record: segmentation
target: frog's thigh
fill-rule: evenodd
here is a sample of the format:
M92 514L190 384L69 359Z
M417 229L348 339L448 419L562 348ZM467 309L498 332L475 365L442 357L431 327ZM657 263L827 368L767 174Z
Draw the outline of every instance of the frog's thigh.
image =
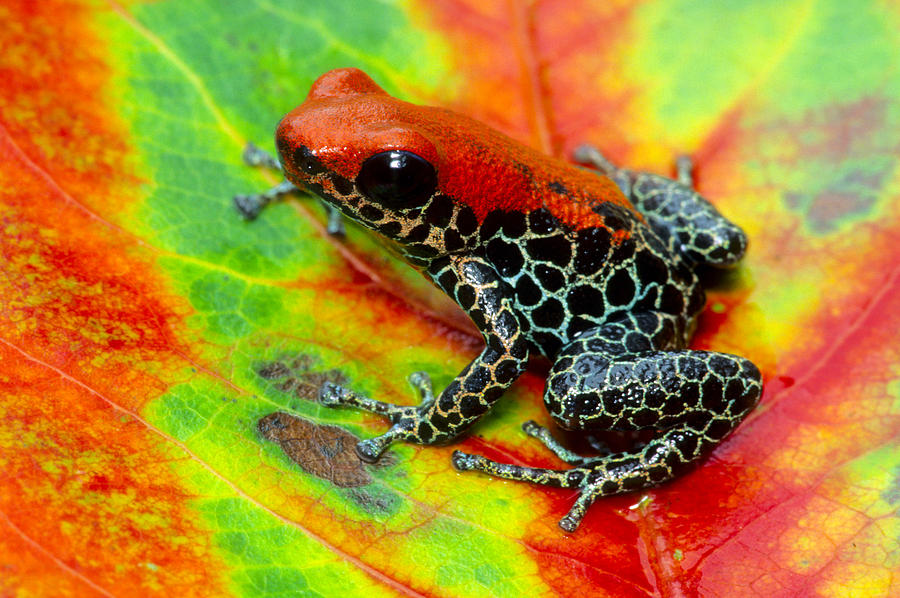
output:
M665 345L653 341L660 339L636 330L623 332L622 322L590 329L562 348L548 378L545 401L548 411L562 428L582 430L598 430L683 429L700 435L700 443L709 448L730 432L755 405L761 392L760 373L752 363L742 357L706 351L677 350L667 351L655 348ZM696 459L704 448L698 445Z
M664 241L697 264L706 264L716 266L730 266L737 262L744 254L747 244L746 235L740 228L722 215L710 202L690 188L668 178L646 173L634 173L629 189L631 201L644 216L651 227Z

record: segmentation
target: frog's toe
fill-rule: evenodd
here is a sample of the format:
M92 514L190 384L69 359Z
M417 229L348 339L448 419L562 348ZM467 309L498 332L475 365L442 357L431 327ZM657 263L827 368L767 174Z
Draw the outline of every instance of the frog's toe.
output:
M528 435L534 437L538 437L543 429L544 430L546 429L533 420L528 420L523 422L521 427L524 432Z
M580 525L581 521L569 515L567 515L558 522L559 527L564 531L568 533L574 533Z
M581 492L576 501L569 511L558 523L559 527L567 533L572 533L576 531L580 525L588 509L594 501L601 493L599 486L593 485L588 485L582 488Z
M457 450L452 453L451 459L452 465L459 471L468 471L478 469L483 469L486 460L483 456L466 453Z
M595 147L589 144L583 144L574 149L573 157L576 162L593 166L597 168L602 172L609 175L614 174L618 169Z
M426 387L430 388L432 383L430 375L424 371L416 371L409 374L408 379L411 385L417 388Z
M576 162L585 163L591 163L595 155L600 154L599 150L594 146L590 144L584 143L575 148L572 155Z
M415 422L412 418L406 417L402 417L398 422L391 426L389 430L383 434L372 438L360 441L356 446L356 451L361 460L368 462L374 462L383 454L392 443L398 440L406 440L415 439Z
M346 236L346 230L344 224L344 220L343 216L339 210L327 203L323 201L322 204L326 211L327 217L327 223L326 230L329 235L342 238Z
M591 461L593 457L585 457L574 452L566 448L553 437L550 430L532 420L528 420L522 424L523 431L529 436L536 439L557 456L568 464L577 465L583 465Z
M356 452L360 459L365 462L372 463L376 461L387 448L391 442L380 442L381 437L374 438L361 441L356 445Z
M261 212L263 205L259 195L241 195L233 196L233 205L243 219L247 221L251 221L257 218Z
M347 391L341 386L330 382L326 382L319 388L318 399L320 404L330 407L338 406L342 404L342 397Z
M419 393L423 406L427 406L434 401L433 385L430 375L424 371L418 371L411 373L408 377L408 381Z
M693 172L694 166L692 158L685 154L683 154L676 157L676 169L678 182L689 188L693 188L694 183L693 178Z

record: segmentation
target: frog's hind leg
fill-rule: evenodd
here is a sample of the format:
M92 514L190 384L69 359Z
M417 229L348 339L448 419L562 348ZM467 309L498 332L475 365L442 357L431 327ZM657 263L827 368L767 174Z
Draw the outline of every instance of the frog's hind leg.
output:
M572 465L583 465L597 458L596 456L592 457L584 457L564 447L553 437L548 429L531 420L524 422L522 428L525 433L539 441L559 458L566 463ZM601 448L602 453L601 457L613 453L605 446Z
M470 454L455 450L452 457L452 463L457 470L463 471L476 470L498 478L532 483L546 486L582 490L568 514L559 521L559 526L566 532L574 532L579 526L588 508L598 497L603 496L602 487L597 485L601 477L595 474L594 469L589 463L591 459L577 456L577 460L582 460L586 463L567 470L559 470L529 467L497 462L478 455Z
M574 468L565 472L502 465L478 456L455 454L453 463L460 469L476 469L503 478L580 489L581 494L569 514L559 523L567 532L576 529L587 508L596 498L647 488L674 478L708 454L754 407L762 391L759 370L747 359L722 353L685 350L661 350L676 347L677 335L670 317L646 311L590 329L562 348L548 378L545 401L551 415L562 428L590 431L608 430L623 431L654 429L661 433L639 449L590 458L576 456L542 433L531 433Z
M575 149L574 157L576 161L592 165L612 179L647 221L656 234L666 243L671 251L681 255L694 263L722 267L732 266L743 257L747 244L746 235L739 227L725 218L710 202L695 191L694 186L692 160L686 156L681 156L676 159L677 180L654 174L617 168L595 148L585 145Z

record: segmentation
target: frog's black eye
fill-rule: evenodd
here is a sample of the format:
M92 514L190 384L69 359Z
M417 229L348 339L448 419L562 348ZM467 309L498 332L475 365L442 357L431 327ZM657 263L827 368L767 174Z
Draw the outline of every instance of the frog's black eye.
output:
M437 186L437 177L434 167L425 159L409 151L395 150L378 153L372 156L363 163L357 179L357 187L368 198L388 207L404 207L423 204L434 192Z

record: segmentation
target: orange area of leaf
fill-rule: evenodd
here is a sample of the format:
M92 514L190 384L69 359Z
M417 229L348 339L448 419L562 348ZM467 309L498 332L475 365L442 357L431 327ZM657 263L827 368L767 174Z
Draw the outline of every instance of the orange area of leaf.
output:
M200 529L184 503L198 497L186 495L168 465L160 441L147 431L146 424L52 366L25 354L3 341L0 345L0 363L5 374L0 382L0 409L4 423L0 428L0 443L4 448L0 462L0 527L10 552L4 552L4 573L23 584L16 589L31 587L40 595L73 595L140 596L164 587L182 596L203 596L221 585L209 547L207 530Z
M76 202L70 192L68 173L56 163L56 172L49 172L24 152L8 130L0 127L0 176L16 184L1 190L3 211L16 217L4 229L5 240L0 251L6 269L15 275L0 279L0 294L5 300L0 309L0 336L28 354L39 354L52 366L62 368L77 380L90 380L93 389L105 396L116 397L116 403L130 409L139 409L146 400L158 395L171 383L160 376L184 367L188 348L177 341L172 327L186 310L161 303L157 298L165 295L164 290L148 271L148 265L133 256L135 241ZM94 179L93 195L116 192L105 188L102 177Z
M4 275L0 277L0 447L0 523L7 548L18 547L4 556L4 573L57 594L141 595L164 586L181 595L207 595L219 586L206 532L194 526L186 495L170 471L160 438L135 416L145 401L160 394L189 364L189 349L175 337L188 308L178 300L160 301L169 295L149 264L138 258L141 243L79 201L86 198L109 213L133 200L139 181L126 165L129 150L125 128L111 116L104 95L111 73L104 61L104 45L91 28L94 8L75 2L5 2L2 19L10 29L3 34L0 131L0 259Z

